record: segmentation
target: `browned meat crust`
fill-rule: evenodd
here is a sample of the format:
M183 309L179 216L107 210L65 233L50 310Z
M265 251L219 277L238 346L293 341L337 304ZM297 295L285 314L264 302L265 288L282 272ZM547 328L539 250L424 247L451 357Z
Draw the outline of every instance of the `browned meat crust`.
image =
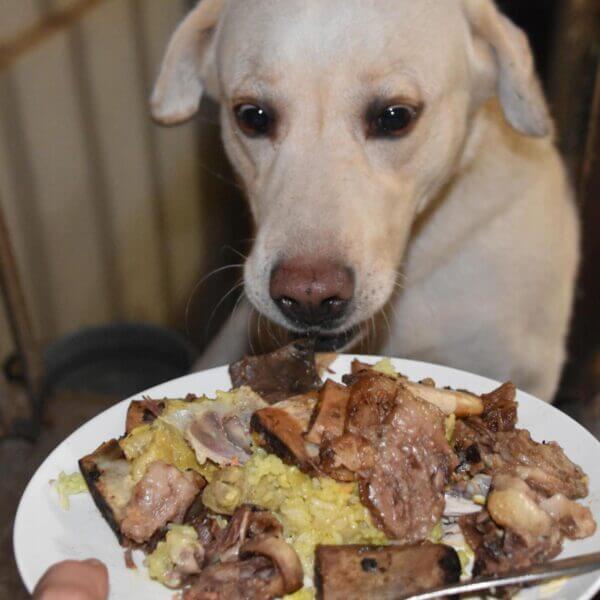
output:
M247 560L221 563L208 566L200 574L191 587L183 593L183 600L268 600L282 596L284 592L283 580L277 569L269 559L261 556L257 556Z
M293 548L282 539L282 526L270 512L258 510L250 505L244 505L238 508L224 529L212 529L207 517L197 528L199 539L204 547L207 566L194 578L191 588L184 593L183 597L188 600L207 599L245 599L267 600L294 592L302 586L303 572L300 561Z
M481 398L483 402L484 408L481 418L484 423L489 430L494 432L514 430L516 424L517 418L516 387L511 382L507 382L495 390L487 394L483 394Z
M315 392L307 394L291 398L255 412L251 420L251 430L255 435L255 440L268 451L274 453L287 463L299 466L304 472L313 473L316 469L316 459L319 448L306 441L305 434L308 429L311 416L317 401Z
M315 574L315 583L317 591L317 598L325 600L362 600L366 598L375 598L383 600L392 600L433 588L458 582L461 572L460 562L454 549L447 546L427 542L414 546L363 546L359 545L339 546L318 546L316 551Z
M492 520L488 511L484 509L478 513L461 517L459 523L466 540L475 553L475 560L473 570L473 576L501 574L513 569L524 568L550 560L559 554L562 548L561 543L561 538L558 528L552 528L547 536L540 536L536 542L528 546L521 537L509 528L504 529L500 527Z
M567 458L562 449L556 442L538 443L532 440L528 431L520 429L494 432L489 430L481 419L472 418L456 422L455 435L455 448L463 460L463 468L473 475L480 471L489 474L507 473L515 475L523 479L533 488L549 496L560 493L572 499L585 497L588 493L588 479L582 469Z
M103 444L92 453L79 460L79 467L97 507L117 537L120 543L124 542L121 530L121 524L125 506L129 498L127 494L132 490L125 490L125 498L115 493L110 484L112 477L125 477L129 470L129 465L117 440L113 439Z
M159 401L148 399L144 399L140 401L132 401L128 408L126 420L126 435L132 432L136 427L152 423L164 410L165 404L163 401Z
M315 361L314 341L300 340L269 354L244 358L240 361L229 366L229 372L234 387L249 386L271 404L275 403L295 395L302 394L319 388L321 384Z
M323 435L325 432L332 437L338 437L343 434L346 417L346 412L350 394L348 388L331 380L327 380L319 392L318 397L318 401L311 420L310 428L305 437L307 441L317 444L321 443Z

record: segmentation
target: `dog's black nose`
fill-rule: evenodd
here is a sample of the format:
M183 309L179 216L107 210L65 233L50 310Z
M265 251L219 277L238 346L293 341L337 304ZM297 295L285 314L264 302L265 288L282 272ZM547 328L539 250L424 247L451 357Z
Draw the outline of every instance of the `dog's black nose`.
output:
M326 327L334 325L346 312L354 293L354 275L352 269L329 260L319 259L298 258L279 263L271 272L270 295L283 314L295 324L302 327Z

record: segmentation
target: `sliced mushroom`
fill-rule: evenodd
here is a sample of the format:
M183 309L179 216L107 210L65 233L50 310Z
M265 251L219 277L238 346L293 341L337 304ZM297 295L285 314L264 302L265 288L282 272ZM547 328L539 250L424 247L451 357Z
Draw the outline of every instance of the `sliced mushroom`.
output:
M343 435L346 416L346 410L350 396L350 392L348 388L331 380L327 380L319 393L317 405L313 414L313 420L305 439L311 443L320 444L324 433L333 438Z
M250 540L243 545L240 550L240 557L242 558L253 555L259 555L269 558L276 566L283 580L285 593L289 594L301 588L303 584L303 569L299 558L294 549L281 538L272 536L264 536Z

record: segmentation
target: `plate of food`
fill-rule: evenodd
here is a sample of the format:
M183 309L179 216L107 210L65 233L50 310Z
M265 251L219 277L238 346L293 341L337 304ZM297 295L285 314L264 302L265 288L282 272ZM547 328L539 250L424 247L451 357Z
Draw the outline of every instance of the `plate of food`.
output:
M600 444L590 433L555 408L507 384L449 368L407 360L355 355L315 355L309 342L299 341L274 353L176 379L118 403L78 429L50 454L25 489L15 520L14 547L18 568L29 592L48 566L62 560L96 558L108 565L112 598L172 599L176 593L185 600L216 599L400 598L477 576L499 575L513 569L600 550L600 533L595 525L600 515ZM512 592L522 598L589 599L600 589L600 573L594 573Z

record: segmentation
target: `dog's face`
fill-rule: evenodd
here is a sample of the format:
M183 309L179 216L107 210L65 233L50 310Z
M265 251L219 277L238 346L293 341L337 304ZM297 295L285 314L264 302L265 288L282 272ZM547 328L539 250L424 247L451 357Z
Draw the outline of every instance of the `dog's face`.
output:
M509 122L526 133L541 135L547 126L546 114L530 107L531 94L538 94L527 46L517 30L500 16L488 0L203 0L173 38L154 97L154 115L166 122L178 122L195 111L203 83L220 102L223 136L229 157L245 185L257 229L256 241L245 267L245 292L258 310L272 320L295 331L345 340L344 334L379 311L393 293L409 235L415 219L460 167L476 109L500 87L514 85L515 77L506 66L516 58L529 64L526 116L512 87L503 103ZM502 66L502 43L508 48L506 65ZM486 32L486 40L472 31Z

